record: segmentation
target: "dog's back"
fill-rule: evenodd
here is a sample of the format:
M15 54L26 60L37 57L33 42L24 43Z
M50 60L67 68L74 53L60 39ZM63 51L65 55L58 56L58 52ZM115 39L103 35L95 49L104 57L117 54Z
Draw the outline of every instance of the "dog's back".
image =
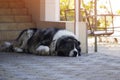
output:
M34 53L36 53L36 48L40 46L41 45L50 46L51 43L53 39L54 34L60 30L61 29L55 28L47 28L43 29L38 29L34 34L28 41L28 48L29 52Z

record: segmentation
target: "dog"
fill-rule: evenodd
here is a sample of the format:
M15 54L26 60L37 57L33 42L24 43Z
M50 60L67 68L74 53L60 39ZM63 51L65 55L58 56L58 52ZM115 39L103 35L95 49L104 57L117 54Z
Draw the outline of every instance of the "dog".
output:
M80 41L78 41L78 40L74 34L75 33L73 33L69 31L64 29L54 28L36 29L38 28L29 28L31 29L26 29L22 31L18 37L13 43L9 43L10 44L6 46L8 46L13 49L10 51L17 52L21 52L35 54L44 56L48 55L55 56L64 56L73 57L80 56L81 54ZM8 44L8 41L7 43ZM8 47L7 48L8 50Z

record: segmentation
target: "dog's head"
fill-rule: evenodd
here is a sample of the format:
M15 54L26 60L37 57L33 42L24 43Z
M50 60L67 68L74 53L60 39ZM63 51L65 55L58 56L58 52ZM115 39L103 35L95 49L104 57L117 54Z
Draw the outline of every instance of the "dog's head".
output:
M60 40L59 38L57 42L55 51L56 51L58 56L65 56L74 57L82 55L80 54L81 50L80 46L80 42L73 37L71 36L64 36L60 38Z

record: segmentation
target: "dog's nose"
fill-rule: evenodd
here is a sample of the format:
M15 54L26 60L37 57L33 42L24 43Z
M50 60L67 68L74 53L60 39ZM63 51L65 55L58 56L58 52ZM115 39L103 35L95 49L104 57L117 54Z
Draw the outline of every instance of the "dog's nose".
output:
M75 57L79 54L78 53L77 51L72 52L74 53L73 56L74 57Z

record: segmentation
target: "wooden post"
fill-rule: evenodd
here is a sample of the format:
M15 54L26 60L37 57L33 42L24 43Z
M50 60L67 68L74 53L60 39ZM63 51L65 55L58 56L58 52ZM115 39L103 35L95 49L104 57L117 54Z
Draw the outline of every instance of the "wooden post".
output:
M74 0L75 2L74 1L75 7L75 17L74 26L74 30L76 31L74 31L76 35L80 35L78 33L80 32L77 32L78 30L78 24L80 17L79 19L80 16L79 15L80 11L79 13L80 7L80 0Z

